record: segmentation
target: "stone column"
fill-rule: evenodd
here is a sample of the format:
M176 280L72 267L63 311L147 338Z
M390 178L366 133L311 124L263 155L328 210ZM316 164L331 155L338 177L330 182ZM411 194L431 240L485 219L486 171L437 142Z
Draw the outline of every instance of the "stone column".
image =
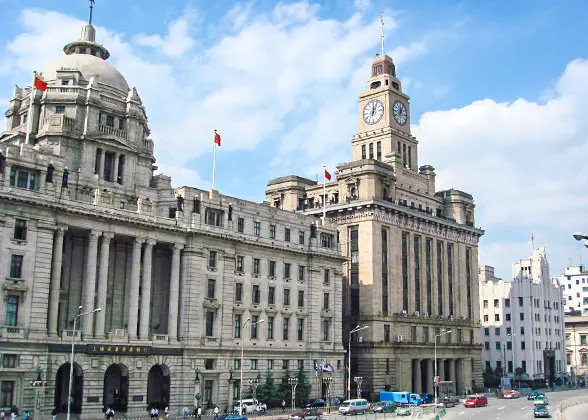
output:
M433 384L434 370L433 359L427 359L426 362L427 370L426 375L427 373L426 388L426 392L429 393L433 394Z
M414 233L410 232L407 238L407 249L408 265L407 263L408 271L408 310L409 316L413 314L415 310L415 296L414 265Z
M437 359L438 369L438 375L440 379L440 381L442 381L446 380L445 371L445 359L441 358L439 358Z
M443 278L443 292L442 290L443 296L443 314L446 318L449 314L449 289L448 272L449 262L447 250L447 242L443 242L442 248L443 262L442 272Z
M103 149L100 158L100 166L98 171L99 177L100 179L104 179L105 161L105 157L106 151L104 150Z
M228 382L228 403L229 411L232 411L233 405L233 392L234 380L230 379Z
M119 157L120 157L119 153L114 153L114 161L113 178L113 182L117 183L118 175L119 161Z
M131 276L131 285L130 283L128 322L128 335L130 340L137 340L137 333L139 301L140 274L141 250L144 239L142 238L135 238L133 245Z
M143 267L141 287L141 296L140 319L139 325L140 331L139 336L141 340L149 340L149 334L150 307L151 299L152 271L152 257L153 247L156 243L156 241L152 239L147 239L146 242L143 259Z
M60 288L63 254L63 244L65 231L68 227L64 226L57 226L53 247L53 259L50 290L49 301L49 314L48 331L51 336L55 336L58 335L58 319L60 295Z
M419 395L422 391L421 378L421 368L420 359L413 359L413 369L414 387L413 392L415 393L419 393Z
M458 391L456 388L455 376L456 366L455 359L448 359L448 380L453 382L454 388L454 393L457 393Z
M83 312L88 312L95 309L96 280L97 256L97 252L98 238L102 233L91 229L88 238L88 246L86 260L86 267L84 279L83 306ZM89 313L82 318L83 328L83 338L93 337L94 313Z
M10 164L5 161L4 176L4 184L7 188L8 187L10 186L10 175L12 167L12 164Z
M111 233L105 232L102 236L102 240L100 248L100 261L98 279L97 306L102 309L96 316L96 338L103 338L105 334L106 300L107 296L109 261L109 252L110 242L114 235Z
M173 252L171 264L170 286L168 318L168 334L169 342L173 342L177 341L178 317L179 284L180 272L180 253L184 246L184 245L177 243L173 244Z

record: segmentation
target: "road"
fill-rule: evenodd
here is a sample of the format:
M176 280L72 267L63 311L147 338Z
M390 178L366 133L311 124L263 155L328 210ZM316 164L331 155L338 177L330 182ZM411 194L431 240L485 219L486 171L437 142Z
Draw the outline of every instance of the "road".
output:
M462 405L447 409L447 415L443 417L443 420L487 420L491 419L502 420L524 420L533 419L533 402L521 396L521 398L510 400L491 398L487 407L475 408L466 408ZM556 392L547 392L546 395L549 401L549 407L552 417L558 404L568 398L575 397L581 395L588 395L587 389ZM586 419L586 411L579 410L570 411L568 417L568 410L566 410L566 416L567 420L582 420Z
M588 418L588 403L586 404L582 404L571 407L570 407L564 411L567 420L571 420L584 419Z

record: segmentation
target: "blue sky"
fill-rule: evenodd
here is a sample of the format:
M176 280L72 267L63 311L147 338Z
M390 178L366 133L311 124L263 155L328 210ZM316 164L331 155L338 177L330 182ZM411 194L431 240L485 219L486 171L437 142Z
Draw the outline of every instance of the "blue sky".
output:
M110 60L138 90L146 106L160 170L173 176L173 184L210 188L212 130L217 127L223 136L223 146L217 155L217 188L223 193L261 201L268 178L294 173L314 178L324 163L330 167L350 159L350 139L357 130L357 97L364 88L373 55L379 51L379 12L384 9L387 51L394 59L405 90L411 97L413 132L419 139L419 165L432 164L437 170L437 188L455 187L472 193L476 201L477 224L487 230L480 244L480 263L496 266L498 275L509 279L511 263L530 255L532 232L537 246L546 246L553 274L560 274L570 258L577 265L583 247L571 238L572 231L588 231L585 213L588 202L587 186L588 124L584 115L588 105L588 32L584 28L588 5L582 1L516 1L394 1L362 0L215 2L206 1L96 0L94 15L97 37L112 53ZM27 85L32 69L41 71L48 61L61 55L62 45L78 37L88 13L87 0L19 1L0 0L4 17L0 32L0 101L6 107L14 85Z

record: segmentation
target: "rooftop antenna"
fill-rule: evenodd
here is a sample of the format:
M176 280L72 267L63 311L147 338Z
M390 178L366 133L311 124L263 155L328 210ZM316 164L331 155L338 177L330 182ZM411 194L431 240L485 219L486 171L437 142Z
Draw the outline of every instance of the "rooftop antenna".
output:
M385 55L384 40L385 37L384 28L383 12L382 10L380 15L381 25L381 55L383 56Z
M95 0L89 0L90 5L89 8L90 9L89 14L89 22L90 26L92 24L93 6L95 2Z

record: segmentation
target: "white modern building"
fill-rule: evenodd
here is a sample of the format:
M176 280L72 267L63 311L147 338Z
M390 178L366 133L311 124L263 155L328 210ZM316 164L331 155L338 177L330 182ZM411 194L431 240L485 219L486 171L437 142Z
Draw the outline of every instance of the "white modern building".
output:
M517 262L512 265L512 280L505 281L494 276L494 267L481 265L479 273L480 285L481 340L484 345L483 355L484 369L500 367L504 369L505 374L512 376L516 368L520 368L532 381L552 381L565 375L564 321L564 309L562 303L562 289L557 279L550 279L548 262L545 248L541 247L533 250L533 255L528 259Z
M563 295L565 303L564 312L568 314L575 312L583 313L588 311L588 272L583 264L567 267L563 276L558 277L558 279L564 288Z

